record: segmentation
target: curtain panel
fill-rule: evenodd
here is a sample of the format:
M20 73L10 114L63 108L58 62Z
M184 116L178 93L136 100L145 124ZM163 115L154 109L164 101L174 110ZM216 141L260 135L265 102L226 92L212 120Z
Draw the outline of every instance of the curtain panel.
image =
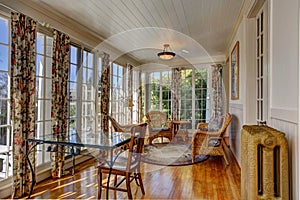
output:
M211 117L221 116L224 115L224 107L225 103L224 102L226 101L224 92L223 83L222 71L223 69L222 65L218 64L219 65L212 65L212 81L211 85L212 85L211 95L210 100L211 98L210 106L211 104Z
M52 128L52 134L60 138L62 141L66 139L67 134L68 120L68 90L69 68L70 40L69 36L54 29L53 40L53 46L52 69L52 101L51 116L52 120L51 124ZM63 175L64 167L64 154L58 152L64 152L64 146L57 146L57 152L52 152L51 155L52 178L59 178ZM55 148L53 145L51 149Z
M127 96L128 102L129 116L128 120L127 124L128 123L132 124L133 122L133 66L131 64L127 64L128 78L127 87L128 85L128 92Z
M139 121L137 122L141 122L145 121L143 119L145 113L144 112L142 108L142 104L143 106L142 101L143 94L142 87L142 73L140 70L138 73L138 83L139 81L138 87L139 85L137 93L138 97L137 98L138 104L137 108L138 106L138 119Z
M180 90L181 72L182 71L178 68L173 68L172 71L172 91L171 95L172 107L172 119L174 120L178 120L180 119L179 112L179 100L181 95Z
M109 54L104 53L103 59L102 60L102 64L103 70L101 76L101 90L102 88L101 95L100 103L101 117L101 130L106 131L110 130L109 129L108 120L109 109L110 93L110 69Z
M11 117L13 129L13 198L19 198L29 193L30 185L32 181L29 164L25 158L26 153L33 147L31 143L26 144L26 138L33 137L36 135L35 122L36 111L35 104L36 80L36 22L31 18L19 13L11 13L11 78ZM35 154L31 153L29 156L30 161L35 167Z

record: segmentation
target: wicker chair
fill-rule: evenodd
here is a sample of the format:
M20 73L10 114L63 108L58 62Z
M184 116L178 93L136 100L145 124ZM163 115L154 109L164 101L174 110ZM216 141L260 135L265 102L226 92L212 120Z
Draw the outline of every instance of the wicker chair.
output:
M147 113L146 112L145 118L146 116L146 122L148 123L149 131L148 143L152 145L152 141L157 138L162 138L164 137L169 139L170 142L173 138L172 128L172 122L167 121L167 117L165 113L158 111L151 111Z
M114 129L114 131L119 132L130 132L132 127L136 125L135 124L123 125L119 124L114 118L108 115L108 119L110 120L112 125Z
M140 168L141 155L143 151L145 134L146 133L147 123L135 124L131 129L131 138L129 144L129 149L122 152L114 157L114 163L110 163L110 165L107 163L98 166L98 199L101 199L102 188L110 190L120 191L127 192L128 199L132 199L132 194L131 190L130 183L134 180L141 189L143 196L145 192L142 180ZM109 182L105 184L102 183L102 179L104 174L109 175L115 175L113 185ZM126 188L121 184L124 180ZM122 177L121 181L118 176ZM135 133L139 133L138 137Z
M223 157L225 161L226 165L229 165L228 160L227 160L224 148L227 147L223 137L229 124L230 124L232 117L230 113L227 113L224 117L216 118L210 120L209 123L200 123L198 124L198 128L193 135L192 142L192 159L193 163L195 160L195 156L198 154L208 155L215 156L223 156Z

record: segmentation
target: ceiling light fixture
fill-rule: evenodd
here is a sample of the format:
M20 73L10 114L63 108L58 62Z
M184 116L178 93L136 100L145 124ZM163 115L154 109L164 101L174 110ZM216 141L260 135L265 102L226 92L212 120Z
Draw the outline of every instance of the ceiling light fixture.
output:
M173 52L169 50L168 52L168 49L170 49L170 45L168 44L164 44L164 48L163 51L157 54L160 58L160 59L165 60L169 60L173 58L176 54Z

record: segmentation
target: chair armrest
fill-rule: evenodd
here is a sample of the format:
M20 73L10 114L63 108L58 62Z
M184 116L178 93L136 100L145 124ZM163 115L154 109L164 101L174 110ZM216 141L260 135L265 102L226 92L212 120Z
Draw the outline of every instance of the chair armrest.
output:
M197 129L194 133L194 135L202 135L212 137L217 137L221 135L221 131L212 132L200 130L201 129Z
M173 121L171 120L172 121L167 121L166 124L166 126L170 128L171 130L173 126Z
M208 128L208 123L202 122L200 122L199 124L198 122L197 129L201 129Z
M120 125L120 128L125 132L130 132L132 127L136 126L136 124L131 124L127 125Z

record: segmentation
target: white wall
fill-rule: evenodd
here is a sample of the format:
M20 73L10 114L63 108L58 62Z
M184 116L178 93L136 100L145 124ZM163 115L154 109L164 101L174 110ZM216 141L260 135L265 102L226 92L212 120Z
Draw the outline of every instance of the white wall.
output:
M245 37L246 35L246 20L243 18L238 28L234 38L230 46L229 53L229 57L232 50L237 41L239 41L239 99L235 100L232 100L229 94L229 111L232 115L232 121L229 130L229 135L230 147L238 162L240 165L240 135L243 123L244 125L246 119L245 115L247 109L245 103L247 91L246 77L247 79L246 70L246 49L247 49ZM229 76L231 76L230 62L229 64ZM231 81L228 87L231 88ZM231 80L231 78L228 79ZM230 90L229 93L230 95Z
M287 2L280 0L272 0L271 3L272 14L271 17L271 41L270 41L272 45L270 50L271 66L272 70L271 79L271 108L280 108L292 110L297 110L298 106L298 45L299 30L298 21L298 0L290 0Z
M299 185L300 163L299 139L299 106L299 34L299 0L290 0L286 1L278 0L269 0L269 16L265 16L269 21L269 45L268 50L269 62L269 70L268 74L269 84L269 104L268 125L277 129L285 133L289 144L289 161L290 199L300 199ZM255 54L253 56L253 49L255 53L255 47L251 42L255 41L255 35L253 35L253 28L255 31L255 21L244 17L238 27L228 51L230 53L236 41L240 41L240 100L230 100L230 111L235 117L231 126L231 148L240 164L240 139L239 132L243 124L251 123L255 123L255 115L256 111L255 102L255 70L252 68L255 63ZM249 7L243 16L247 16L254 1L249 0Z
M270 66L271 70L270 75L270 87L271 91L270 98L270 112L271 126L286 133L289 144L289 163L290 181L291 199L300 199L299 184L299 176L300 172L299 163L299 125L298 127L299 121L298 117L299 113L299 32L299 0L290 0L286 1L278 0L272 0L270 3L270 8L271 12L270 17L270 28L271 32L270 39Z

